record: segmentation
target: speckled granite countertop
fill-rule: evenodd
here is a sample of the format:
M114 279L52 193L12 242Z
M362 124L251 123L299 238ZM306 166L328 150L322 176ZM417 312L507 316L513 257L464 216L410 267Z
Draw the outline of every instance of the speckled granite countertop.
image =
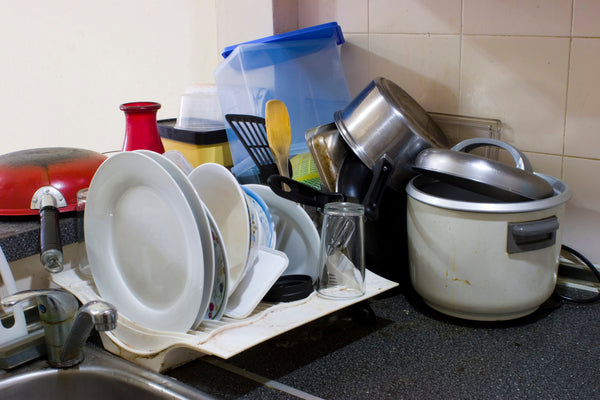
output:
M399 289L382 295L368 302L376 317L375 321L369 319L364 307L345 310L291 331L227 360L205 357L166 373L221 399L285 399L318 397L328 399L566 399L600 398L600 381L598 375L600 324L600 304L582 305L547 301L535 314L513 321L490 323L466 321L448 317L431 309L409 290Z

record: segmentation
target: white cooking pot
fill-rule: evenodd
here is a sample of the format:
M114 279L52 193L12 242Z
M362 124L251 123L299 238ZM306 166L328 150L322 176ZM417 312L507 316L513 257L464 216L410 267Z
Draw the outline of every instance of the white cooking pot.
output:
M407 186L407 228L410 272L413 286L417 292L432 308L449 315L472 320L505 320L517 318L532 313L551 295L555 287L561 243L561 235L565 204L571 196L569 188L561 181L550 176L535 173L553 186L554 194L546 199L517 202L505 202L421 175L412 179Z

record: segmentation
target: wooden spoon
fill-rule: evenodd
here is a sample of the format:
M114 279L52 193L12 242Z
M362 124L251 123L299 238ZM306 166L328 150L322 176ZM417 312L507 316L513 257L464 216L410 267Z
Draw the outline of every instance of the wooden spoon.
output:
M279 100L270 100L266 103L265 114L265 118L267 137L270 149L273 154L274 159L277 165L280 175L289 177L289 170L288 166L289 160L289 155L291 144L291 130L288 111L284 103Z

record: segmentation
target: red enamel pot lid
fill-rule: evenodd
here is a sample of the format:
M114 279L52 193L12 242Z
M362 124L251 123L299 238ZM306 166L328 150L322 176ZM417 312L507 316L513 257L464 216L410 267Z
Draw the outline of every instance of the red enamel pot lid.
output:
M5 154L0 156L0 215L8 216L25 215L39 215L39 210L31 208L32 198L38 189L45 186L51 186L60 191L66 201L67 206L59 208L60 212L74 211L77 205L77 191L88 187L97 169L107 156L90 150L62 147L51 147L24 150Z

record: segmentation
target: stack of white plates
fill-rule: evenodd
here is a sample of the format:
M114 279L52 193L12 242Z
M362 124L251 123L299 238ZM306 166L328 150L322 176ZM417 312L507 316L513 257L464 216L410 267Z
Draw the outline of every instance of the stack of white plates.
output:
M183 332L198 328L203 320L219 320L225 315L234 318L244 318L249 315L288 265L286 253L261 246L252 257L252 244L253 227L244 191L229 170L217 164L203 164L187 175L178 164L155 152L139 151L117 153L105 161L96 172L88 191L84 222L87 253L95 284L101 297L115 305L122 316L146 328L160 331Z
M228 268L222 239L216 225L211 223L211 217L186 175L172 162L156 153L144 151L116 153L100 166L91 183L86 204L84 224L87 251L95 283L102 298L116 305L119 312L128 319L148 328L164 331L185 331L198 327L204 318L219 319L223 314L227 301Z

